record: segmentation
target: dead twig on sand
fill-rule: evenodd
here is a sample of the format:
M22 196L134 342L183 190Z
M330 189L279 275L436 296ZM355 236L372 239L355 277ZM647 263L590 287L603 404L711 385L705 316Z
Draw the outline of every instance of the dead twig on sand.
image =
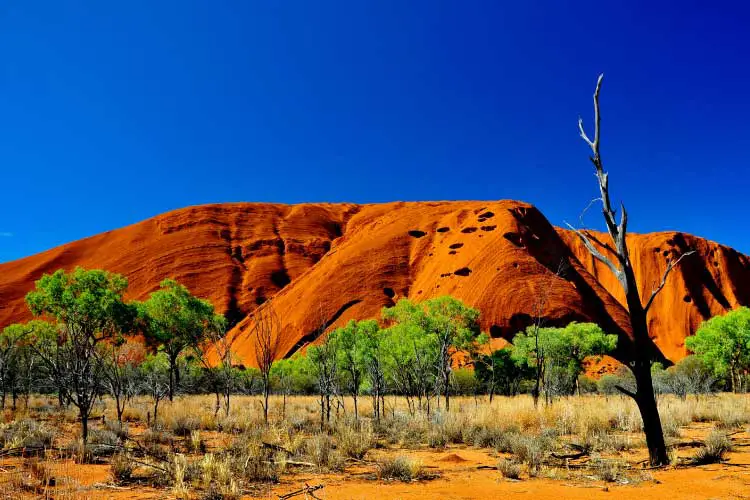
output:
M278 495L279 500L285 500L301 495L309 496L315 499L321 500L313 493L316 491L321 489L325 486L322 484L311 486L305 483L305 487L301 489L282 495Z

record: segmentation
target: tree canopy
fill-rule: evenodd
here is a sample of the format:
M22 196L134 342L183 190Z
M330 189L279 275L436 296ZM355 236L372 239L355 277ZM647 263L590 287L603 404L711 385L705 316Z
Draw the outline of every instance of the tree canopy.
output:
M685 343L689 350L695 353L714 374L719 377L728 377L731 390L736 392L742 389L746 383L747 373L750 368L750 307L740 307L721 316L716 316L702 323L694 335L687 338Z

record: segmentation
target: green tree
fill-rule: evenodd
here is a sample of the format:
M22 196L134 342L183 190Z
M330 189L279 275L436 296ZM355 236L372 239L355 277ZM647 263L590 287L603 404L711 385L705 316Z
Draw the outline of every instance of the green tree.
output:
M462 350L468 350L472 343L476 342L480 334L478 319L480 315L478 311L465 305L459 300L449 296L442 296L417 304L407 299L401 299L394 307L383 309L383 318L387 321L417 329L434 344L437 352L437 358L436 362L438 383L445 400L446 410L450 410L450 385L451 373L455 355Z
M504 348L496 350L489 354L479 354L474 362L475 376L483 385L489 396L491 403L496 392L506 396L511 396L517 394L523 381L531 378L534 372L524 360L517 360L513 358L511 345Z
M33 314L54 318L60 326L58 337L53 338L58 332L47 329L40 332L37 352L50 371L56 378L60 388L66 391L69 401L78 408L81 421L82 442L84 451L88 436L88 421L94 402L102 390L102 364L98 361L96 350L99 343L128 330L133 319L131 310L122 300L128 281L119 275L100 270L88 270L77 268L71 272L60 270L50 275L46 274L36 282L35 290L27 294L26 301Z
M0 334L0 408L5 409L7 392L11 392L13 397L13 410L16 410L16 400L17 390L19 383L19 368L22 346L31 331L29 325L21 324L13 324L4 328Z
M740 307L721 316L716 316L702 323L694 335L687 338L685 343L689 350L695 353L716 376L729 379L730 387L733 392L739 392L744 387L750 365L750 307Z
M141 386L144 392L150 395L154 404L153 409L153 425L157 425L158 411L159 403L169 394L170 376L170 364L168 356L165 352L161 351L154 354L147 355L139 367Z
M178 358L188 347L197 350L206 339L209 330L225 330L226 321L223 316L215 314L213 305L208 301L193 296L186 287L171 278L160 282L160 289L152 293L146 301L137 304L142 327L146 336L162 346L169 363L169 401L173 400L175 391L180 385L180 374Z
M127 405L137 392L138 373L137 368L145 356L145 348L141 342L126 339L123 335L101 344L98 347L97 352L102 368L103 382L107 390L114 400L118 423L122 424L123 414Z
M353 399L355 418L358 423L358 395L366 374L367 360L367 339L380 328L375 320L358 321L350 320L344 327L334 330L330 335L338 351L337 360L339 367L339 371L343 376L343 382Z
M301 367L313 375L316 381L320 397L321 417L321 430L324 430L326 424L330 424L331 402L331 398L338 393L339 381L339 364L338 357L339 351L336 342L336 337L328 335L322 343L309 347L307 351L307 356L304 358L307 363Z
M360 330L361 336L358 345L363 362L367 380L370 386L373 402L373 410L375 418L379 423L381 415L384 411L384 400L386 389L386 379L385 350L383 344L383 333L376 321L372 320L367 322L360 322L361 327Z
M513 358L518 362L525 363L533 369L541 368L544 393L548 402L557 394L572 391L576 386L578 377L583 371L583 362L587 357L601 355L611 352L617 345L617 335L607 335L595 324L574 322L563 328L542 328L538 330L538 337L530 332L517 334L513 340Z
M418 325L410 322L394 324L382 331L380 347L384 355L383 360L385 377L390 381L390 385L399 393L405 395L410 413L414 414L417 409L424 410L430 415L430 403L433 390L436 386L438 353L435 339L425 334L425 330Z

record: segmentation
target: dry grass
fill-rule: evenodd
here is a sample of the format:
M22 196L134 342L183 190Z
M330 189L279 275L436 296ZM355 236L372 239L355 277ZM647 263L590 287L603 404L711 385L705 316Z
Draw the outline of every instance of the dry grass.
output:
M105 419L92 422L87 457L111 464L111 481L117 484L150 484L177 498L234 499L279 480L282 476L303 473L345 473L350 466L369 467L370 474L382 480L414 481L431 477L419 461L409 457L411 450L442 449L470 446L498 457L497 468L505 478L536 477L569 478L564 463L551 456L584 449L590 459L580 476L620 482L632 476L634 454L645 453L640 418L634 402L621 396L590 396L559 398L552 405L534 407L531 397L495 398L492 404L470 398L453 398L450 413L434 405L430 414L411 414L404 398L387 397L385 416L378 422L372 419L370 401L360 399L360 419L355 422L350 401L332 415L332 423L321 433L317 397L292 397L287 401L286 418L281 419L281 398L271 398L270 425L264 426L257 397L235 396L229 415L215 414L213 396L184 396L160 405L158 421L148 417L152 409L148 398L136 398L125 412L122 426L116 420L112 403L107 400L95 411ZM65 478L57 474L57 486L50 486L51 466L63 459L57 450L76 447L76 412L58 409L54 399L33 396L28 408L3 413L4 424L0 424L0 444L4 450L46 448L36 461L24 461L22 475L8 475L0 486L4 498L25 498L42 486L55 489L55 498L66 498L61 488ZM667 395L659 398L663 427L672 440L686 433L688 427L711 422L715 428L689 463L701 464L723 461L732 444L726 434L750 422L750 396L722 394L681 399Z

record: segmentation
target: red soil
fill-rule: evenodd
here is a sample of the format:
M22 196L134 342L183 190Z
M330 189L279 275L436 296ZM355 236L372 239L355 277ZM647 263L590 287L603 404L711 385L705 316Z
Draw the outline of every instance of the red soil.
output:
M627 340L628 324L622 296L613 276L590 256L570 231L553 227L535 207L518 201L490 202L429 202L368 205L334 204L275 205L271 204L222 204L185 208L12 262L0 264L0 327L30 318L22 298L43 273L78 266L107 269L129 277L129 297L143 299L166 277L172 277L188 286L194 294L209 299L236 324L231 333L237 336L235 347L245 364L254 365L253 339L249 338L246 315L261 301L272 298L283 325L282 355L287 355L309 343L322 322L337 327L350 319L377 317L381 309L404 297L418 300L450 294L481 310L482 327L494 337L508 337L528 324L540 305L551 326L575 320L596 322ZM685 355L684 340L708 317L750 302L750 258L727 247L683 233L665 232L631 236L629 240L634 267L644 297L659 282L668 258L690 248L698 250L672 272L648 317L653 337L665 356L675 361Z

